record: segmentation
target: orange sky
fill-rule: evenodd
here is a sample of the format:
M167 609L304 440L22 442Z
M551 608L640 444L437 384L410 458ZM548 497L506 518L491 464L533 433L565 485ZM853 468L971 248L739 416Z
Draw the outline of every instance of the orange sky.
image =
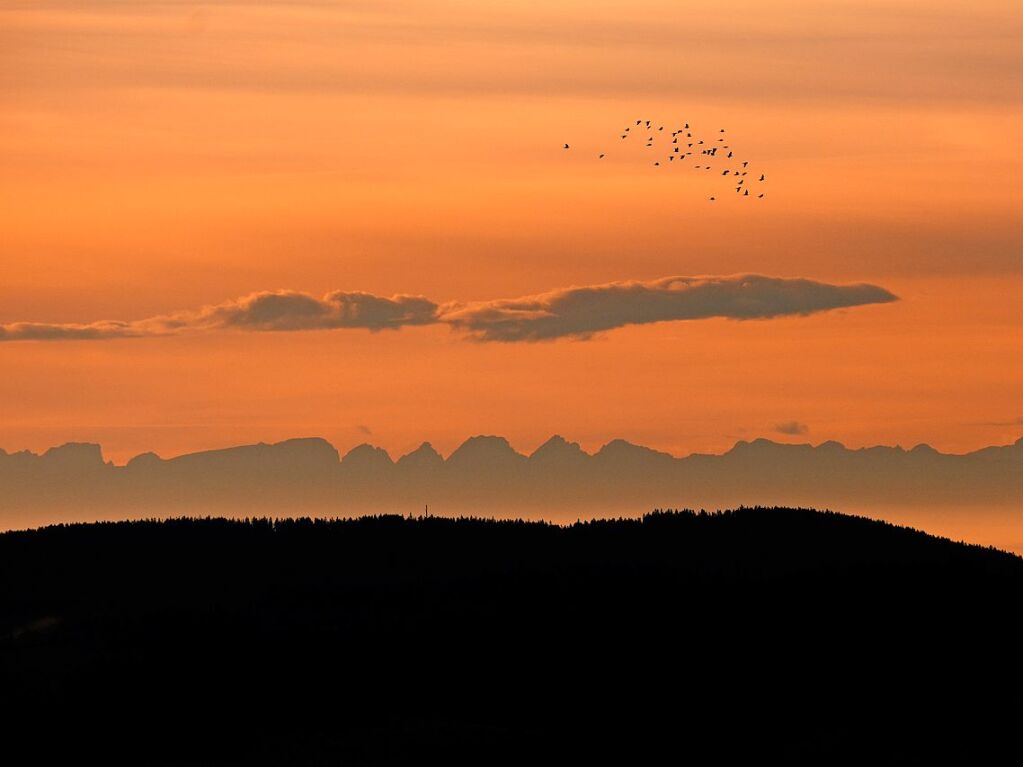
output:
M528 451L557 431L591 449L617 436L677 453L723 450L740 438L932 445L951 452L1011 441L1023 434L1023 49L1023 12L1017 3L690 3L192 2L0 1L0 323L138 319L277 288L423 294L437 301L493 299L618 280L745 272L882 285L900 302L766 321L701 320L622 328L592 341L476 345L440 325L387 332L214 333L166 338L0 343L0 448L37 450L68 440L98 441L116 462L151 448L164 455L243 442L321 434L343 450L368 440L398 455L428 438L445 453L472 433L498 433ZM642 146L619 142L618 131L639 116L709 131L726 126L732 144L770 179L758 204L726 196L711 205L714 181L688 169L654 169ZM776 423L807 423L805 436L776 434Z

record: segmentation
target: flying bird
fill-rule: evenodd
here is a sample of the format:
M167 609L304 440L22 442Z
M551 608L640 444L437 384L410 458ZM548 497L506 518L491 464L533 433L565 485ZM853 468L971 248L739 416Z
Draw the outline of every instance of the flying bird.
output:
M674 162L677 154L680 161L694 154L693 146L700 147L699 154L716 160L718 148L727 153L727 159L735 157L728 144L705 146L707 140L701 139L687 142L685 151L681 147L680 139L684 134L687 139L693 139L690 122L685 122L682 128L671 130L671 152L667 155L668 162ZM709 171L713 168L720 171L721 177L738 176L735 191L743 196L750 196L750 192L744 183L749 161L742 161L740 169L730 168L720 169L709 164L697 165L693 168ZM665 130L665 125L656 126L652 120L637 119L634 126L625 127L619 137L623 140L630 136L632 127L644 126L649 134L645 141L645 146L649 148L654 146L656 134ZM597 155L598 160L606 159L606 153L602 152ZM758 180L762 182L766 180L766 174L761 173ZM570 143L564 143L563 148L568 151L571 147ZM660 167L662 161L653 161L654 167ZM725 142L724 136L719 136L716 142ZM727 130L721 127L718 134L724 134ZM716 196L710 196L710 200L716 200ZM764 194L754 195L761 198Z

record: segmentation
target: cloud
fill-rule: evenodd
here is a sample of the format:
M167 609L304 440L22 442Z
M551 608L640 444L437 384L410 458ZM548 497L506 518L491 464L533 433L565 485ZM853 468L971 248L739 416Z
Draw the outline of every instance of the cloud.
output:
M1023 416L1019 416L1014 419L1003 421L995 421L983 422L979 425L990 426L1012 426L1023 425Z
M764 319L789 315L803 315L838 308L893 301L897 298L888 291L873 285L834 285L803 279L789 279L752 275L720 277L669 277L647 282L631 281L562 289L534 296L444 307L440 319L480 341L538 341L566 337L586 339L599 332L634 324L722 317L737 319Z
M289 331L319 329L360 328L376 331L410 326L436 323L437 304L423 297L402 295L386 298L367 293L334 291L319 299L307 294L293 291L276 291L252 294L237 300L203 309L192 323L186 314L185 322L209 329L234 328L268 331L277 330Z
M147 334L135 329L135 323L108 321L85 324L68 323L64 324L29 322L17 322L0 326L0 341L27 340L86 340L129 337Z
M777 423L774 427L775 432L788 435L803 435L809 432L809 427L805 424L795 421Z
M375 331L436 323L437 304L422 297L402 295L387 298L361 292L331 292L321 298L295 291L280 290L255 293L237 299L191 311L178 312L134 321L103 321L86 324L65 324L18 322L0 326L0 340L83 340L172 335L188 332L236 329L255 331L290 331L347 328L359 328Z
M353 328L375 331L444 323L478 341L541 341L567 337L586 340L597 333L633 324L724 317L736 319L765 319L896 300L894 294L874 285L834 285L807 280L744 275L720 277L670 277L647 282L632 281L561 289L539 295L483 302L438 304L425 297L399 294L388 298L362 292L333 291L320 298L297 291L282 290L261 292L191 311L176 312L134 321L99 321L87 324L19 322L0 325L0 341L29 340L89 340L172 335L230 330L255 331L293 331Z

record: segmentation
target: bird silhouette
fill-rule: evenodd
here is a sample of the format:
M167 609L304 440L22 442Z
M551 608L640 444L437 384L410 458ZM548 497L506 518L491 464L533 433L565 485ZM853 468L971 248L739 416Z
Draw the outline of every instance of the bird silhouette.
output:
M568 143L565 143L564 145L564 149L568 149L570 148Z
M765 181L765 175L763 174L762 173L759 179L761 182Z
M599 153L598 159L603 159L605 155L606 154L601 153L600 155Z

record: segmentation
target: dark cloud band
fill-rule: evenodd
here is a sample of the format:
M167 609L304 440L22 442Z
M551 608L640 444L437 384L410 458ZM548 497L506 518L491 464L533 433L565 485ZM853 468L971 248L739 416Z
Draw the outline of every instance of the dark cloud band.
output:
M0 341L29 340L88 340L156 336L235 329L251 331L291 331L359 328L374 331L443 323L477 341L539 341L566 338L587 339L600 332L635 324L712 318L759 319L808 314L840 308L895 301L897 297L885 289L869 284L837 285L806 280L747 275L716 277L670 277L646 282L630 281L561 289L532 296L483 302L438 304L422 296L396 295L389 298L362 292L331 292L321 298L297 291L266 291L192 311L178 312L135 321L102 321L85 324L18 322L0 325Z
M803 279L789 279L750 275L720 277L670 277L647 282L631 281L584 287L573 287L524 298L477 303L445 311L442 320L482 341L536 341L567 337L586 339L599 332L634 324L722 317L737 319L763 319L791 315L804 315L832 309L893 301L897 298L888 291L873 285L834 285Z

